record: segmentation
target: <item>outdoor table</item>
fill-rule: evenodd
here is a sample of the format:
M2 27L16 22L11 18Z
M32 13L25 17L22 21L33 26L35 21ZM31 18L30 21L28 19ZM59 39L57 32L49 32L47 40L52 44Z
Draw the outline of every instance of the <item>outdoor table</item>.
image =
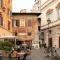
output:
M25 54L25 52L19 52L17 53L18 57L18 60L20 60Z
M20 56L24 55L26 53L24 52L18 52L17 54Z

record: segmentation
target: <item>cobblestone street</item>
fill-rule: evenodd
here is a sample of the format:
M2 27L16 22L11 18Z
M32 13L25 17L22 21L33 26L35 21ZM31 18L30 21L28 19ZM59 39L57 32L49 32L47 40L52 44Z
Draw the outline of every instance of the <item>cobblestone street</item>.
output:
M35 49L33 50L32 51L31 58L29 59L34 60L60 60L60 58L50 57L46 57L46 54L44 54L44 50L42 49Z

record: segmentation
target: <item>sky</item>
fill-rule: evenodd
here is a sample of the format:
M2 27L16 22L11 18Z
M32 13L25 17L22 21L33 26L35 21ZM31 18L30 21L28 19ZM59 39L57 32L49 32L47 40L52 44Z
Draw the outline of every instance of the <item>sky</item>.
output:
M35 0L12 0L12 12L20 12L21 9L27 9L27 11L31 11L33 6L35 2Z

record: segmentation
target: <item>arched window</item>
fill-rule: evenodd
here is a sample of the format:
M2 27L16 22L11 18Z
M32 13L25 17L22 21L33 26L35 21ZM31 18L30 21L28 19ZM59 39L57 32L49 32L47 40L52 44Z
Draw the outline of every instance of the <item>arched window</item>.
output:
M57 8L58 18L59 20L60 18L60 3L58 3L56 7Z

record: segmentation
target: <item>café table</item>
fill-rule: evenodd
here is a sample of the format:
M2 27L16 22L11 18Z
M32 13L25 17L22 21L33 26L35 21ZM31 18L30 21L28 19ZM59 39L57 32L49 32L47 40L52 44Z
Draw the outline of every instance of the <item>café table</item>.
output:
M23 57L24 57L25 53L26 52L19 52L17 53L18 57L18 60L22 59L20 58Z

